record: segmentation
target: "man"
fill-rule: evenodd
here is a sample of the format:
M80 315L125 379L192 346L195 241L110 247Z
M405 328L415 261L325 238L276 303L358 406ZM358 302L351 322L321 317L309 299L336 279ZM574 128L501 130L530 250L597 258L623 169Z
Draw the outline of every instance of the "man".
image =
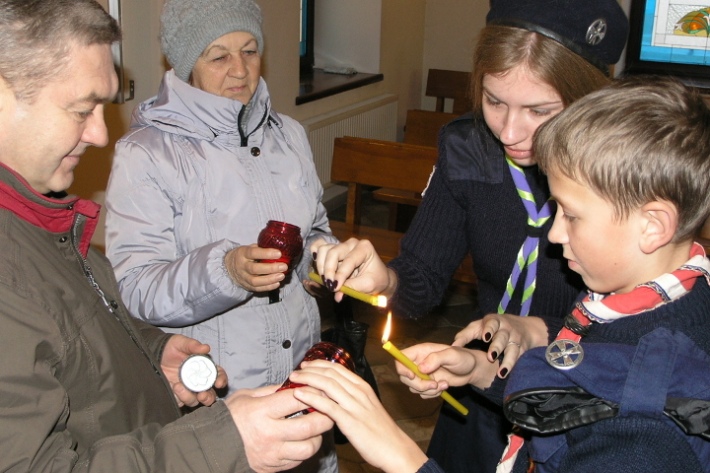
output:
M294 399L291 390L274 393L275 387L238 392L224 401L217 401L214 391L192 394L178 381L178 366L191 354L209 352L209 347L186 337L168 334L131 318L121 302L109 263L88 245L98 220L99 205L65 194L73 179L73 171L88 146L105 146L108 140L102 110L117 92L117 81L111 57L111 44L121 37L115 21L93 0L0 0L0 145L0 344L2 355L0 377L0 471L241 471L249 469L267 472L294 467L320 448L320 434L332 427L332 421L318 413L287 420L283 417L306 406ZM209 404L180 418L179 405ZM227 377L221 372L216 386L224 385Z

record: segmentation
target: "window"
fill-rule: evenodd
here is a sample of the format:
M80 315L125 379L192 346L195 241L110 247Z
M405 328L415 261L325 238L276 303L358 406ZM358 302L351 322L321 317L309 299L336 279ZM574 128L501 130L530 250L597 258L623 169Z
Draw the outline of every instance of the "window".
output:
M300 90L295 102L298 105L383 80L383 75L379 73L381 0L328 0L320 3L315 0L300 0L301 25L300 32ZM324 73L324 68L345 68L353 68L357 73L336 74Z
M314 0L301 0L301 17L300 40L300 73L301 77L311 75L313 71L314 57Z

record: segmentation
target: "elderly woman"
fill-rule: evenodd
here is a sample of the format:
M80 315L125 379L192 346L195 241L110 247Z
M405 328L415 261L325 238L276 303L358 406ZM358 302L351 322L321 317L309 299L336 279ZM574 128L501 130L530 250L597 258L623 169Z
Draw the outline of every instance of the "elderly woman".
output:
M302 284L312 259L307 252L288 274L286 264L261 262L280 258L279 250L259 248L256 243L259 232L271 219L299 226L305 247L318 237L333 241L309 144L304 130L295 120L272 111L268 89L260 73L263 44L261 10L252 0L166 0L161 18L162 50L173 68L165 74L157 96L140 104L134 112L130 131L117 143L107 195L107 255L112 262L124 301L134 316L158 326L193 337L211 346L213 359L227 370L230 391L284 382L310 347L320 339L320 321L317 305ZM338 468L333 454L322 462L320 470Z

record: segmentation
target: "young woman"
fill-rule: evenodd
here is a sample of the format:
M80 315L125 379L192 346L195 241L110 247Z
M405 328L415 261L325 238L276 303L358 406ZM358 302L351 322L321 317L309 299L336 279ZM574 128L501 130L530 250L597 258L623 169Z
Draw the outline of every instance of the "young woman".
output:
M393 314L404 317L419 317L441 302L450 278L466 254L471 253L478 279L478 311L471 316L472 321L493 312L521 315L540 314L562 318L583 286L581 280L567 268L559 248L551 247L546 235L555 209L544 176L538 171L532 151L532 140L537 127L558 113L575 100L609 83L607 64L617 62L627 39L628 22L617 1L571 2L560 0L494 0L474 53L472 80L473 113L455 120L444 128L439 142L439 158L415 218L402 241L400 256L385 267L368 241L350 240L336 246L320 240L310 248L317 253L317 269L334 292L344 285L366 292L389 295ZM471 411L466 418L444 405L427 452L448 472L492 472L501 456L510 428L499 409L466 387L452 391ZM504 361L496 360L505 348L488 352L492 364L490 389L498 389L494 374L505 377L519 354L520 346L509 344ZM428 385L412 380L412 388L426 393Z

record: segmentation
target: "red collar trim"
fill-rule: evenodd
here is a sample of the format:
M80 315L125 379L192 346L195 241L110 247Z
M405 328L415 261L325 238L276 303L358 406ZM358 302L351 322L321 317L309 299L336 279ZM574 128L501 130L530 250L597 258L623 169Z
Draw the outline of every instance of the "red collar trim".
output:
M79 245L79 250L83 256L87 254L91 238L97 226L100 206L94 202L73 196L67 199L52 199L38 193L20 176L6 166L2 166L7 170L17 179L25 192L21 192L10 184L4 181L0 181L0 208L4 208L29 223L52 233L63 233L70 232L78 214L86 217L86 221Z

